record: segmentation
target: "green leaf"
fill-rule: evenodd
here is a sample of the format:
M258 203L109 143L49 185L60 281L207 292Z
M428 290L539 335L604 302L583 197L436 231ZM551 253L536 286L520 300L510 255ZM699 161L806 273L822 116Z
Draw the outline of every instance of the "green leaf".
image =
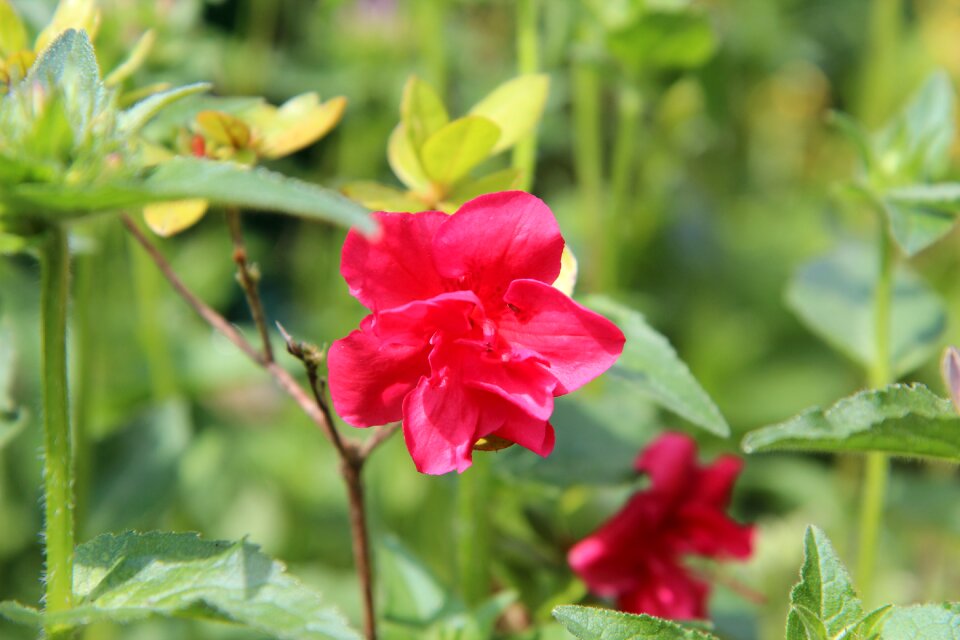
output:
M137 103L120 115L119 128L129 136L139 132L142 127L162 110L171 104L186 97L207 91L212 86L208 83L196 83L155 94Z
M388 141L388 161L396 176L409 188L413 190L426 189L430 186L430 180L425 173L417 152L412 143L410 135L402 121L392 132Z
M387 537L380 544L377 555L377 578L382 590L382 614L385 619L404 624L426 625L438 619L445 613L457 608L449 594L430 572L396 538Z
M949 162L950 147L954 137L954 91L948 74L942 70L930 75L902 112L877 134L877 148L881 150L881 161L894 168L894 175L919 181L935 179L943 174Z
M449 116L443 103L433 87L416 76L411 76L405 85L401 108L401 118L415 150L420 150L427 139L449 122Z
M633 615L607 609L569 605L556 607L553 611L553 616L570 632L581 640L711 640L717 637L709 633L684 627L674 622L645 615Z
M37 610L15 601L5 601L0 603L0 617L3 617L17 624L25 626L40 627L42 624L42 614Z
M529 74L519 76L500 85L472 108L470 114L486 117L500 128L500 136L490 153L496 154L510 147L535 128L541 117L545 106L549 90L549 77L544 74Z
M875 163L874 152L870 138L857 121L846 114L838 111L830 111L828 115L828 122L844 135L854 146L858 154L859 161L868 172Z
M729 427L714 403L698 383L666 339L649 326L641 314L604 297L592 296L585 301L586 305L608 317L619 326L626 336L626 344L622 355L610 372L630 382L633 388L648 396L667 409L714 434L725 437L729 435Z
M880 638L884 640L960 640L960 603L948 603L940 605L922 605L907 607L895 607L886 619L881 629Z
M256 546L245 542L204 541L194 534L157 533L104 534L77 548L74 578L75 609L36 617L32 622L37 625L47 623L80 626L103 620L125 623L153 615L186 617L233 622L283 640L356 640L360 637L334 608L324 604L318 595L287 574L284 567L260 552ZM20 608L4 607L3 614L29 623L29 615Z
M421 152L422 165L427 176L435 182L444 185L451 185L463 177L489 156L500 135L500 128L487 118L473 115L452 121L430 136L423 145Z
M26 184L16 186L6 193L0 190L0 201L10 200L14 211L41 216L61 217L65 214L81 215L91 211L112 210L161 201L196 199L205 199L217 203L247 208L274 211L355 227L365 233L375 232L376 225L364 208L339 193L261 168L250 168L232 163L185 157L176 157L160 165L142 181L89 186Z
M642 14L639 19L626 28L611 33L608 39L610 50L630 69L639 75L660 69L688 69L698 67L711 58L716 49L716 38L708 17L696 11L684 10L680 11L649 12Z
M398 189L370 181L363 181L345 184L341 190L346 196L360 203L365 207L374 211L403 212L417 212L425 208L423 202Z
M875 250L852 244L840 246L832 253L803 265L795 274L787 288L786 297L787 304L808 328L832 346L865 367L870 367L875 357L874 294L879 268ZM942 301L905 265L898 265L894 275L891 327L891 366L898 377L923 364L939 346L939 341L946 327L946 314Z
M888 218L891 235L906 254L912 256L931 245L950 232L956 221L956 216L951 212L945 212L938 207L904 202L890 197L884 197L881 201L885 212Z
M519 169L507 168L476 179L460 183L446 199L446 201L459 207L467 201L481 195L501 191L516 189L519 183L522 173Z
M73 29L68 29L58 36L40 55L27 75L26 82L41 82L49 86L61 85L66 75L74 75L80 79L79 84L92 90L100 84L100 72L93 47L86 32Z
M905 385L895 384L880 390L863 391L841 400L825 411L818 408L810 409L783 423L762 428L746 434L741 447L748 453L777 451L858 452L875 451L910 457L928 457L960 462L960 418L951 402L935 395L922 385Z
M850 577L823 531L811 525L806 531L804 543L805 557L800 576L800 582L795 585L791 593L791 607L787 622L787 640L800 639L818 640L839 638L844 632L860 622L864 615L861 602L854 589Z

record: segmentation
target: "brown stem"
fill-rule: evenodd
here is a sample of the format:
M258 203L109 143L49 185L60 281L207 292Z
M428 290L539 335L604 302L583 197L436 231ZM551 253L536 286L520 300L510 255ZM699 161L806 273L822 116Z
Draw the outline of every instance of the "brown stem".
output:
M322 353L315 347L294 341L282 326L278 326L287 344L288 351L304 363L310 382L312 394L304 389L289 373L274 361L267 338L259 295L253 302L249 296L251 291L256 292L255 284L249 290L242 280L245 268L237 260L242 282L253 314L258 307L261 313L260 320L255 320L264 340L264 353L260 353L222 316L193 294L179 278L162 254L150 241L130 217L125 215L121 217L128 230L148 254L178 294L210 325L225 336L253 361L268 371L275 381L293 398L333 445L340 460L341 474L347 487L354 559L361 586L364 610L364 627L366 640L376 640L376 628L370 555L361 473L364 463L374 449L397 430L398 424L381 426L365 443L341 437L335 426L325 395L325 380L317 373L323 358ZM236 261L237 236L234 236Z
M341 459L341 471L348 490L349 513L352 536L352 545L356 569L360 582L363 605L363 616L364 634L367 640L375 640L377 636L376 629L375 608L373 596L373 585L369 545L365 512L363 487L361 474L364 460L357 458L353 460Z
M247 253L243 237L239 211L235 208L229 208L226 213L227 220L233 245L233 259L238 268L237 278L244 292L253 319L261 338L264 358L265 362L272 362L274 358L265 313L260 296L258 285L260 277L259 271L255 265L251 266L247 260Z

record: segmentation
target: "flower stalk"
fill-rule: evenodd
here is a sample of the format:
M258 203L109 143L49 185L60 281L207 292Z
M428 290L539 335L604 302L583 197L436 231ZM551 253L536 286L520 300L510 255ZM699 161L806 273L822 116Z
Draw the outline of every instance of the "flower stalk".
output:
M883 508L889 476L889 461L886 453L867 453L861 500L858 563L858 580L863 600L869 602L873 587L879 535L882 522ZM872 388L882 388L893 380L890 349L890 322L892 311L894 247L882 213L878 217L878 234L879 254L878 277L874 301L875 358L869 372L869 383Z
M45 581L45 606L48 614L71 609L74 541L74 514L72 440L69 418L66 346L69 275L69 257L66 232L58 226L52 225L47 228L42 248L41 306L44 422L44 487L46 572ZM64 631L52 626L46 629L47 638L54 639L64 637Z
M516 37L518 74L523 75L536 73L539 69L539 57L540 41L538 27L539 11L538 0L516 0ZM534 184L537 140L537 132L535 128L515 144L512 153L512 166L521 171L519 190L529 191Z

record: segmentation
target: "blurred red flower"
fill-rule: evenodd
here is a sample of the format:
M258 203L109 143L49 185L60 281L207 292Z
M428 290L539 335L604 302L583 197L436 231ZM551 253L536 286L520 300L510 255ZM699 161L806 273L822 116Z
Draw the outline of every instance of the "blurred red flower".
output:
M414 214L375 212L383 237L374 242L351 230L342 251L341 270L353 296L372 311L350 335L333 343L328 354L331 396L337 412L350 425L368 427L402 419L406 444L419 472L435 474L464 470L471 465L473 448L479 439L492 436L521 445L545 457L552 451L555 436L548 420L553 410L553 398L576 389L608 369L623 350L624 335L613 323L580 305L550 285L559 274L564 241L552 212L540 199L521 191L489 194L467 202L453 215L432 211Z
M753 549L754 526L739 524L725 515L733 485L742 467L742 462L734 456L721 456L712 465L698 466L696 443L686 435L668 432L648 446L634 462L636 471L649 474L651 487L633 495L621 511L570 550L567 561L596 595L616 598L618 608L626 612L647 614L667 619L702 619L707 617L708 584L693 575L683 564L684 555L697 555L715 559L748 559Z

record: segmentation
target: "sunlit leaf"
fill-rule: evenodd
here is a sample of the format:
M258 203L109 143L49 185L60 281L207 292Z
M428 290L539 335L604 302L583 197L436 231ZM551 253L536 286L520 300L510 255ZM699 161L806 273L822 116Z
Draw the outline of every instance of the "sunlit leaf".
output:
M258 138L256 145L259 154L267 158L277 158L289 155L314 143L331 130L341 119L347 104L346 97L337 97L321 103L317 93L310 92L292 98L278 108L265 103L245 114L245 119L255 128Z
M392 132L388 141L388 161L396 176L409 188L415 190L427 189L430 185L430 180L424 171L423 167L403 122L401 122Z
M73 587L76 604L73 609L48 615L35 614L32 624L51 623L77 627L100 621L126 623L155 615L185 617L234 622L281 640L356 640L360 638L336 609L324 603L321 597L287 574L284 566L260 552L257 546L246 542L204 541L194 534L157 533L104 534L77 548ZM29 609L6 603L0 613L30 624Z
M427 139L450 121L445 106L433 87L416 76L411 76L406 83L401 104L401 119L409 135L414 149L419 151Z
M205 92L211 87L210 83L196 83L154 94L137 103L120 115L120 128L129 135L139 132L142 127L162 110L177 101L189 96Z
M348 197L360 203L365 207L374 211L403 212L414 212L423 210L426 206L421 202L404 191L374 182L364 181L346 184L341 190Z
M202 219L208 208L207 200L202 199L178 200L147 205L143 209L144 220L153 232L162 237L170 237L192 226Z
M470 110L471 114L486 117L500 128L500 136L491 152L495 154L512 146L521 138L535 128L543 113L549 90L549 77L544 74L530 74L517 77L500 85Z
M923 385L904 385L896 384L877 390L864 391L839 401L827 410L818 408L810 409L787 421L750 432L743 438L742 447L748 453L772 451L809 451L839 453L883 452L900 456L938 458L960 463L960 417L950 401L937 396Z
M421 152L422 165L426 175L435 182L444 185L450 185L467 175L470 171L489 156L500 135L500 128L487 118L480 116L467 116L449 123L429 137L423 145Z
M43 51L62 34L69 30L85 31L91 40L95 38L100 24L100 11L95 0L60 0L56 10L51 20L37 38L34 47L36 51Z
M507 168L476 179L462 182L446 197L445 201L458 207L467 201L481 195L501 191L516 189L521 179L521 170L513 168Z
M645 394L660 405L699 426L719 436L729 436L729 427L714 403L702 388L665 338L650 327L639 313L602 296L592 296L585 301L586 305L609 318L619 326L626 336L626 343L623 353L617 362L610 370L611 374L626 379L637 392Z
M0 0L0 58L9 56L27 48L27 33L22 21L9 0Z
M832 253L803 265L792 278L786 293L787 304L808 327L832 346L865 367L871 366L876 356L874 300L879 268L876 252L861 246L849 244L841 246ZM897 377L925 363L938 348L940 339L946 327L946 311L939 297L905 265L897 265L894 275L890 329L890 363Z
M646 615L636 615L600 608L569 605L556 607L553 611L553 615L566 629L580 640L716 640L717 637L707 632L685 627L675 622Z
M156 41L156 33L152 30L145 31L135 44L127 57L121 64L116 67L105 77L104 82L106 86L116 86L120 84L135 73L145 62Z
M843 630L851 628L864 617L863 607L846 570L824 533L816 527L808 527L804 541L804 561L800 575L800 582L794 586L790 597L791 607L787 622L787 638L801 640L817 638L829 639L838 638Z

